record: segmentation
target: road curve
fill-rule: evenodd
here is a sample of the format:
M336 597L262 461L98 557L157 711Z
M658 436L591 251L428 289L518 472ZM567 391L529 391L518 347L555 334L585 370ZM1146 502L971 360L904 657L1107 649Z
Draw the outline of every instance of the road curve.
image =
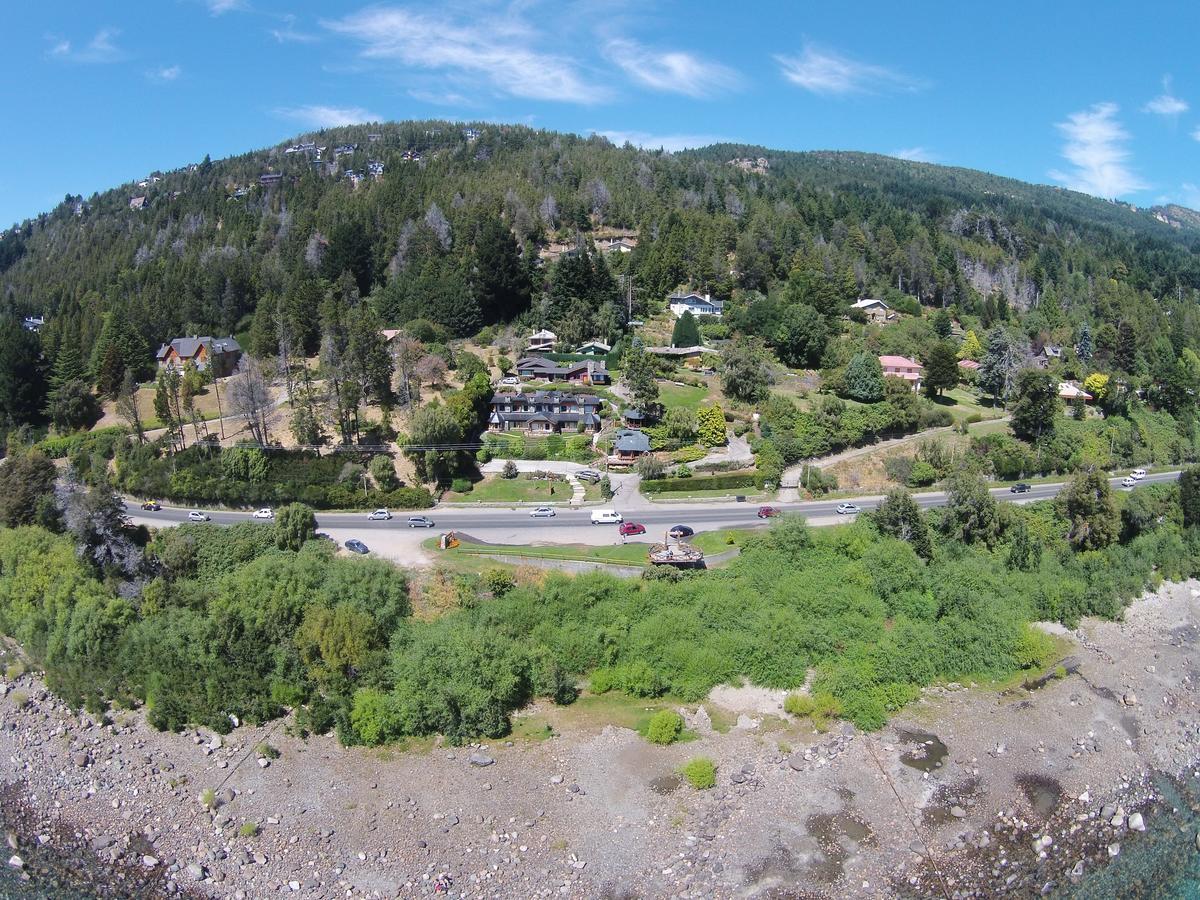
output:
M528 509L484 508L464 509L446 506L423 512L436 523L432 531L469 530L480 527L509 529L527 534L530 540L551 540L555 531L589 525L590 509L557 508L554 518L532 518ZM685 523L699 531L746 527L762 523L757 517L758 504L722 501L709 503L660 504L630 513L627 519L645 524L649 528ZM382 530L407 529L408 512L397 512L391 521L371 521L365 512L322 512L317 515L318 528L351 528L366 533ZM883 499L883 494L852 498L773 504L785 513L799 513L810 519L837 519L836 507L842 502L854 502L864 510L875 509ZM188 508L164 507L158 512L143 512L138 503L126 502L127 513L139 521L151 525L176 525L187 521ZM1025 502L1053 498L1068 482L1033 484L1028 493L1013 494L1008 487L991 488L990 492L997 500ZM227 525L243 522L269 522L253 519L249 511L205 510L214 524ZM947 498L945 491L914 493L914 498L923 509L945 505ZM1138 485L1168 482L1179 479L1179 470L1147 475ZM1119 488L1123 475L1108 479L1113 488Z

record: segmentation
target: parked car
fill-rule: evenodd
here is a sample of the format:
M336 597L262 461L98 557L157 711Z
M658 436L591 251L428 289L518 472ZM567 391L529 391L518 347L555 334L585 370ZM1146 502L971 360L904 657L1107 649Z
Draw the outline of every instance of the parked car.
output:
M693 536L695 532L690 526L679 524L672 527L668 532L669 537L677 539Z
M520 379L516 376L507 376L500 379L499 384L503 385L512 386L520 385Z
M861 509L858 505L850 502L844 502L839 504L836 510L837 514L842 515L851 515L860 513Z
M274 519L274 513L271 508L260 508L251 515L255 519Z
M435 527L434 521L425 516L414 516L408 518L407 523L409 528L414 528L418 527L429 528Z
M1145 478L1147 474L1146 470L1142 468L1137 468L1131 472L1129 477L1133 478L1134 480L1139 481Z
M768 506L761 506L756 513L759 518L767 518L780 516L782 512L779 508Z
M360 554L365 554L369 553L369 548L361 541L357 539L350 539L346 541L345 548L353 552Z
M1031 491L1031 487L1028 483L1018 482L1010 487L1010 492L1015 493L1025 493Z
M576 473L575 477L579 480L595 483L598 483L601 479L603 477L601 473L595 470L587 469L583 469Z
M162 508L158 502L154 500L147 500L141 504L141 509L145 511L160 511Z
M1126 476L1121 483L1122 488L1132 488L1137 485L1137 480L1130 476Z
M188 511L187 520L195 522L206 522L210 521L210 516L203 512L196 510Z
M632 522L622 522L619 527L619 533L623 536L631 536L646 534L646 528L643 524Z
M557 514L553 507L545 506L540 506L530 511L530 517L541 518L546 518L553 517Z
M590 520L592 525L605 524L621 524L624 518L614 510L594 510L591 514Z
M368 515L368 520L389 520L393 517L390 511L384 508L380 508L375 510Z

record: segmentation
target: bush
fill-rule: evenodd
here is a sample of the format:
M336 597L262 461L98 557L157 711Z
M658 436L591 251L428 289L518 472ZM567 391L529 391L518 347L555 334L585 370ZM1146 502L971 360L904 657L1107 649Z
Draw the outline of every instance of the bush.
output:
M516 479L519 474L519 468L513 460L508 460L505 463L501 471L501 477L504 479Z
M680 770L680 774L697 790L705 790L713 788L716 783L716 765L709 757L693 757Z
M245 839L256 837L259 832L259 826L253 822L247 822L240 826L238 832L239 836Z
M200 793L199 801L204 808L210 810L214 809L217 804L215 791L211 788L206 788Z
M841 702L828 693L819 692L814 695L800 694L790 694L785 698L784 709L788 714L801 718L810 718L814 729L820 733L827 730L830 719L839 717L843 711Z
M666 479L644 480L640 483L642 492L648 494L657 494L684 491L726 489L735 490L755 487L755 475L747 473L737 474L706 476L696 476L685 479Z
M470 479L461 477L452 479L450 490L455 493L464 494L473 491L473 483Z
M255 747L255 756L268 759L278 759L281 755L279 750L266 742L262 742Z
M677 741L683 730L683 719L679 714L671 710L661 710L652 716L646 728L645 738L652 743L662 745L668 745Z
M396 474L393 460L388 456L380 454L371 458L368 468L371 476L379 490L390 492L400 487L400 481Z
M938 473L931 464L923 460L917 460L912 464L907 482L907 485L911 487L926 487L935 483L938 478Z

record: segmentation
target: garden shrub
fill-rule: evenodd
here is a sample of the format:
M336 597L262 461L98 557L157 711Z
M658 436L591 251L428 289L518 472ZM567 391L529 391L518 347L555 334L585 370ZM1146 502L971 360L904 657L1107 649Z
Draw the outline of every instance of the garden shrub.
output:
M647 740L654 744L667 745L673 743L680 737L683 727L683 719L679 714L671 710L661 710L652 716L647 725L645 735Z
M716 765L709 757L693 757L681 768L680 773L695 790L708 790L716 785Z

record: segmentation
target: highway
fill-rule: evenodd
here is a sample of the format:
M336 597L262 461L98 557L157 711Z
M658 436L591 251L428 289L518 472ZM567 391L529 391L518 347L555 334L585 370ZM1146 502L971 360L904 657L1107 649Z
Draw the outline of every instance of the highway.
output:
M317 514L318 528L361 533L364 538L373 532L402 530L411 533L406 522L409 515L425 514L436 523L433 529L412 529L419 535L455 530L474 534L481 529L504 534L506 540L514 543L551 542L559 535L561 543L576 539L581 529L588 530L591 508L573 509L558 505L555 518L531 518L529 508L463 507L445 506L417 512L394 512L391 521L371 521L365 512L321 512ZM756 516L759 504L728 502L657 503L650 507L639 504L636 510L623 511L619 498L610 504L629 521L643 523L651 533L681 522L701 531L748 527L763 523ZM818 524L827 524L844 519L835 512L841 502L854 502L864 510L875 509L883 499L882 495L772 505L786 514L801 514ZM165 507L155 512L142 511L138 503L128 502L127 511L135 521L152 526L178 524L187 521L188 508ZM991 488L990 492L997 500L1025 502L1053 498L1068 482L1033 484L1028 493L1014 494L1006 487ZM251 511L205 510L214 524L227 525L245 521L270 523L252 518ZM922 509L944 505L948 496L940 490L913 494ZM1178 471L1148 474L1139 485L1175 481L1179 475ZM597 533L616 533L613 526L594 526ZM1119 489L1123 475L1109 479L1114 489Z

